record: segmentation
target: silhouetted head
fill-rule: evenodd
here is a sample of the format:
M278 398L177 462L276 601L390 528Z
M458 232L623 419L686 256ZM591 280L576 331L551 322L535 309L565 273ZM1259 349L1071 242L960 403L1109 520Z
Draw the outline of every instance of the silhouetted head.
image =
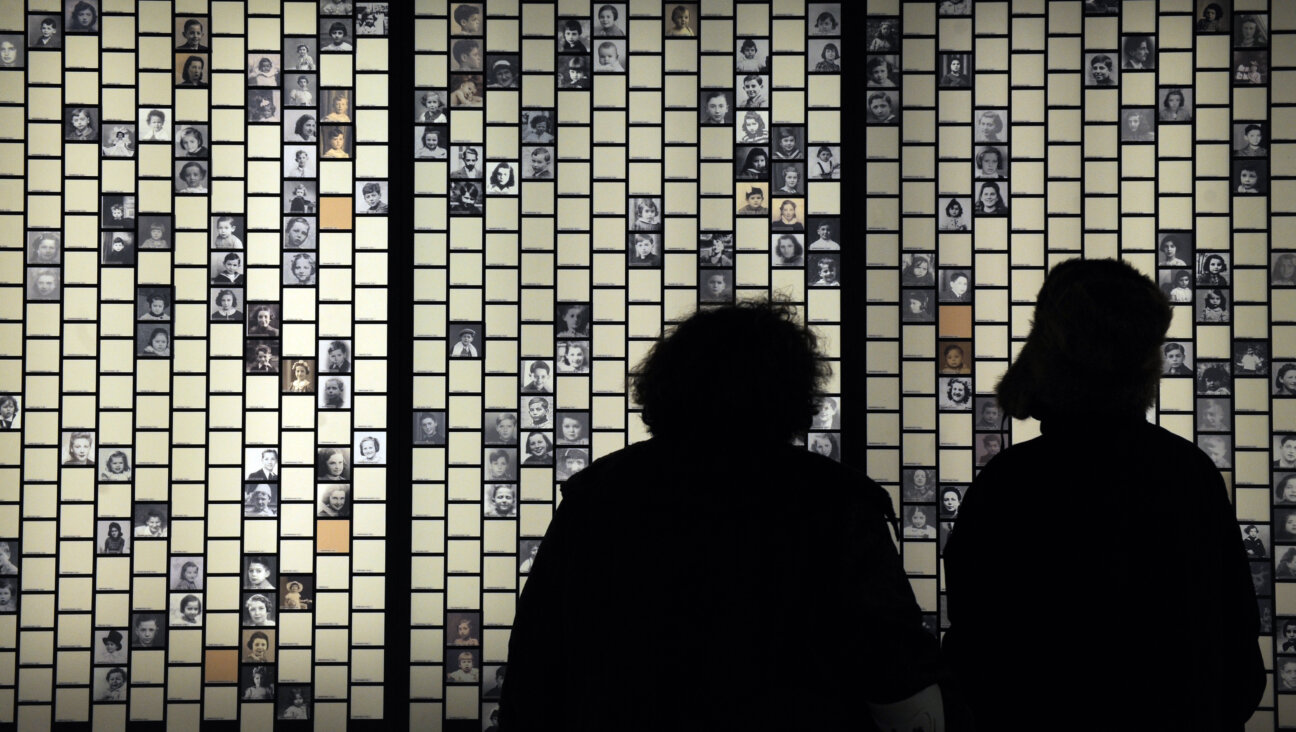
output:
M829 366L816 358L817 337L799 322L793 304L761 300L699 310L654 344L631 380L633 400L643 406L642 418L654 436L669 438L701 438L713 441L718 436L765 442L789 442L795 434L807 429L816 410L815 394L830 374ZM709 415L722 415L726 428L720 430ZM722 378L707 378L718 373Z
M1161 345L1172 314L1168 299L1151 280L1126 263L1115 260L1074 260L1059 263L1049 274L1038 295L1034 321L1024 347L997 387L999 401L1006 413L1016 418L1063 419L1104 416L1141 417L1154 400L1162 365Z

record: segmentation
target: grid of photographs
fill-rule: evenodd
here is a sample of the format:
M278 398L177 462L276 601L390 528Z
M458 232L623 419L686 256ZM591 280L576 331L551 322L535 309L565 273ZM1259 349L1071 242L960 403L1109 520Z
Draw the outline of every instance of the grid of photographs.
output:
M6 196L3 215L26 277L14 277L0 377L0 450L7 516L0 531L0 624L9 660L24 659L0 691L0 722L36 728L59 722L121 728L130 720L197 728L201 718L268 728L277 720L381 717L386 463L387 276L386 45L389 16L388 2L306 2L284 14L242 13L196 1L144 5L52 0L6 16L0 38L4 113L31 122L6 135L5 174L27 195Z
M494 724L513 610L565 480L603 455L649 436L626 393L626 377L666 326L701 307L774 293L796 302L823 338L838 376L843 252L841 74L843 31L840 2L783 8L744 3L728 8L693 2L654 5L453 2L416 10L413 109L415 212L414 537L415 569L411 695L413 716ZM835 377L802 444L833 459L841 459L842 400Z

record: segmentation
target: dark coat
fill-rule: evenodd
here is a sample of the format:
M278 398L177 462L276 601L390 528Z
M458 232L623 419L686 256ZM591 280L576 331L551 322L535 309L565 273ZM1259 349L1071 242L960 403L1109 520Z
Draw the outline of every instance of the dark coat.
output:
M1267 681L1258 645L1259 615L1249 567L1226 485L1210 459L1191 443L1137 417L1126 420L1046 422L1043 436L1005 450L988 464L967 492L944 554L950 625L943 643L981 730L1083 729L1088 730L1240 730L1259 702Z
M939 661L935 640L921 625L920 611L898 557L887 521L891 498L866 476L799 447L670 443L656 438L603 457L569 480L522 592L510 640L507 677L501 701L501 731L534 730L871 729L865 700L887 703L906 698L937 681Z

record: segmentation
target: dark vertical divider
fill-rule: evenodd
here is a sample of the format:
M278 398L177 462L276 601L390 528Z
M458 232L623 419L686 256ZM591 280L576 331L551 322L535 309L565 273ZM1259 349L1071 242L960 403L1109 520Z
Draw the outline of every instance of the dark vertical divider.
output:
M842 212L842 245L841 269L842 293L841 394L844 407L842 423L842 461L859 469L866 469L866 365L867 341L865 284L867 279L865 204L865 162L864 94L853 91L863 88L865 56L857 52L842 54ZM842 27L847 34L863 34L865 19L863 3L845 1L842 5Z
M387 494L387 555L384 716L388 730L392 721L402 725L408 719L410 706L410 602L412 486L412 441L413 295L413 144L408 110L413 88L413 5L393 4L388 58L390 107L388 144L390 181L388 342L389 346L388 400L389 458Z

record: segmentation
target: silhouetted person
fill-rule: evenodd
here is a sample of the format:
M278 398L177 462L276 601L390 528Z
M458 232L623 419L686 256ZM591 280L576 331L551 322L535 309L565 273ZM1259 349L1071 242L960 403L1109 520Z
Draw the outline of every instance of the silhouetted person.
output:
M1241 534L1222 475L1209 458L1192 443L1146 421L1162 371L1162 341L1172 317L1169 302L1152 281L1118 260L1071 260L1055 266L1039 292L1033 325L1024 347L997 388L999 402L1008 416L1041 420L1043 435L1002 451L981 472L967 492L946 547L944 562L950 624L944 642L979 730L1240 730L1259 702L1267 681L1258 645L1259 614ZM1047 516L1041 524L1026 516Z
M892 540L890 497L868 477L790 442L810 425L827 368L815 358L816 337L797 323L791 305L747 303L699 311L654 345L631 386L653 438L603 457L569 478L518 603L501 701L500 730L871 730L869 710L885 720L882 729L937 730L942 721L938 648L926 630Z

